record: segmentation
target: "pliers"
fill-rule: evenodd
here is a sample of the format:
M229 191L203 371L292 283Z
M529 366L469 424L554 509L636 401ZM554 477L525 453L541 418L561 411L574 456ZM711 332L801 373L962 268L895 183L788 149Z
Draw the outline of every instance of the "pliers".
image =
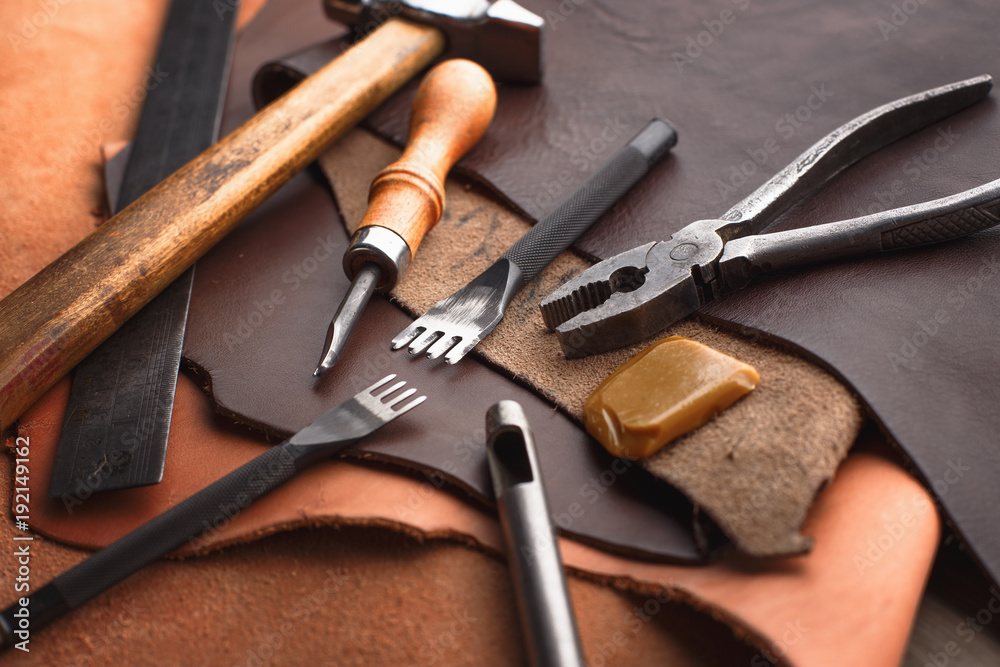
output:
M758 234L799 199L819 188L847 167L887 145L987 97L992 84L991 77L984 75L906 97L869 111L831 132L718 219L694 221L665 240L647 243L597 263L551 293L540 303L544 322L557 335L566 358L586 356L636 343L667 328L713 299L743 287L760 274L789 267L941 242L1000 224L1000 179L949 197L853 219L765 235Z

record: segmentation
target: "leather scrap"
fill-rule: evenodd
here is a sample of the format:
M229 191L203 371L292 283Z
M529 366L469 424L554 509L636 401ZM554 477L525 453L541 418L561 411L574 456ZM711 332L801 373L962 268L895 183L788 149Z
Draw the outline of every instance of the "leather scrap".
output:
M392 372L430 398L403 420L385 427L347 451L347 455L380 461L396 469L454 487L479 504L492 505L485 453L484 417L491 404L508 397L523 404L535 431L542 466L554 471L548 486L552 511L580 513L563 527L568 532L603 546L658 559L703 560L710 545L695 542L692 525L697 519L687 499L637 466L620 463L592 444L584 431L565 415L552 410L550 404L478 361L445 368L413 361L389 350L387 341L411 321L385 298L376 297L366 307L338 364L317 381L313 373L333 311L349 284L340 264L349 240L326 190L305 174L295 179L199 262L185 342L185 355L211 393L218 409L230 418L281 438L295 433L331 407Z
M69 38L63 23L81 20L82 8L60 6L57 14L51 17L38 8L37 26L26 3L7 2L0 5L0 21L7 27L2 40L5 66L0 74L0 84L6 92L1 118L5 138L0 147L0 164L20 166L5 171L5 178L0 179L0 201L4 202L0 251L0 293L8 294L104 221L100 152L103 142L130 136L138 119L133 100L141 93L147 64L155 52L156 32L165 14L166 2L145 3L131 11L108 13L104 18L109 27L107 49L136 54L136 58L108 68L100 55L80 48L73 72L65 68L65 52L51 48L52 40ZM61 196L52 198L49 206L41 206L38 198L25 197L21 193L36 192L37 183L45 183ZM74 114L65 113L66 99L73 99ZM61 90L60 98L45 94L50 90Z
M156 562L43 631L31 634L30 653L12 651L4 655L4 665L268 665L328 664L333 655L339 665L525 665L516 606L506 565L499 557L451 540L435 540L411 527L405 532L378 527L367 518L293 531L202 557ZM603 579L571 573L568 582L586 652L609 666L637 664L645 660L688 667L748 662L758 651L736 636L727 624L682 602L661 602L667 595L641 592L625 578L617 589ZM47 581L90 554L35 535L32 545L32 576ZM0 568L15 567L13 521L0 521ZM0 459L0 494L11 497L12 459L3 455ZM377 488L379 478L397 479L362 467L356 478ZM637 615L650 598L656 614ZM463 512L464 503L451 499L447 509ZM418 483L403 480L405 498L408 484L421 491ZM0 604L10 603L10 593L4 590ZM211 413L207 397L199 397Z
M828 482L858 433L862 419L852 395L830 376L791 355L769 348L763 353L748 340L724 334L697 323L685 323L665 334L682 333L728 349L735 356L765 364L772 375L756 398L713 421L714 428L682 441L642 466L679 489L740 548L755 555L784 555L808 551L812 541L798 531L816 491ZM486 360L547 397L581 424L583 400L606 376L645 346L641 345L585 360L565 362L553 337L545 335L537 305L543 296L588 264L573 253L565 253L513 302L501 326L476 349ZM489 199L451 185L445 218L430 234L392 296L408 311L417 315L482 271L529 228L525 222ZM368 185L378 170L398 157L399 152L353 133L340 141L320 162L333 186L339 209L352 233L367 205ZM256 104L265 104L267 94L289 89L294 74L317 68L339 51L336 40L266 64L255 77ZM186 355L209 375L228 375L218 369L240 366L239 353L226 355L209 328L227 307L215 296L206 308L214 319L189 334ZM213 396L226 409L251 422L270 424L283 421L280 397L250 401L246 387L230 383L223 387L213 384ZM260 279L227 261L213 293L229 295L240 286ZM263 323L259 335L268 337L267 348L287 350L302 343L285 329ZM331 311L322 292L301 290L296 307L304 313ZM447 476L488 503L489 489L469 482L471 475L461 464ZM226 251L231 255L262 254L276 243L264 230L251 251L245 245ZM419 462L441 470L455 464L436 453ZM295 359L290 356L270 365L268 376L285 373ZM308 257L312 238L303 234L297 254ZM296 379L283 374L282 393L296 384ZM342 278L332 304L343 296L348 282ZM266 304L266 288L261 288L252 300ZM415 448L412 442L397 456L410 457ZM566 477L569 486L576 488L582 480ZM467 462L481 470L480 455ZM291 275L291 287L299 290L298 276ZM369 354L385 354L372 342ZM294 243L275 227L284 244ZM761 426L749 432L747 422ZM398 332L387 329L387 340ZM731 454L739 446L740 457Z

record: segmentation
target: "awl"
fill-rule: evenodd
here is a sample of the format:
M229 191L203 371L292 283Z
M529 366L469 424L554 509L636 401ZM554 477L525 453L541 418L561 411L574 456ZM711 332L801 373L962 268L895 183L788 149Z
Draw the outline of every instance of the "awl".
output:
M421 83L414 99L407 146L399 160L382 170L373 180L369 195L369 206L344 258L344 270L353 281L330 325L321 359L314 373L317 377L335 365L361 313L373 294L390 291L412 259L424 235L439 221L444 209L444 180L451 167L480 140L491 121L496 103L496 92L490 75L478 65L468 60L449 60L433 68Z

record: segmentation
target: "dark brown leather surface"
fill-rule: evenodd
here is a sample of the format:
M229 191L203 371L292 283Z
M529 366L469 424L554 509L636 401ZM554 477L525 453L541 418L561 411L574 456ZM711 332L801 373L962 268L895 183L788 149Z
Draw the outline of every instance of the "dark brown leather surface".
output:
M662 239L692 220L720 215L824 134L864 111L902 96L982 73L1000 74L996 45L997 10L990 0L965 0L945 4L749 0L708 6L698 2L648 3L635 0L611 4L526 0L523 4L548 19L545 85L538 88L501 87L497 118L485 141L462 162L530 216L539 218L652 115L669 117L682 135L673 159L662 164L578 243L580 251L604 258L645 241ZM993 511L1000 501L1000 387L996 324L1000 319L1000 230L994 229L948 245L803 270L771 279L705 309L705 315L785 340L835 371L860 394L887 433L903 448L994 581L1000 581L1000 536ZM846 172L823 191L786 215L772 230L816 224L945 196L994 179L1000 170L1000 114L993 94L991 99L893 145ZM394 98L374 117L376 129L398 143L404 141L407 93Z
M659 559L697 561L706 554L695 545L691 527L693 513L689 501L636 466L624 466L593 446L582 429L527 390L474 360L455 367L410 361L404 354L391 354L386 343L409 323L409 318L381 297L370 302L339 364L318 382L312 375L331 316L349 283L340 267L348 238L327 190L307 173L296 178L199 263L185 343L185 357L202 370L220 410L272 433L294 433L334 405L392 371L430 397L426 404L368 439L350 455L380 458L413 470L443 472L450 484L466 490L483 503L491 496L485 453L484 420L487 408L499 399L512 398L523 404L535 432L554 514L566 515L568 532L584 540ZM249 77L260 64L312 36L274 24L295 14L306 25L336 32L311 2L274 2L240 35L224 124L231 126L251 113ZM429 477L437 486L446 482L439 472ZM285 44L274 43L273 34L284 35Z

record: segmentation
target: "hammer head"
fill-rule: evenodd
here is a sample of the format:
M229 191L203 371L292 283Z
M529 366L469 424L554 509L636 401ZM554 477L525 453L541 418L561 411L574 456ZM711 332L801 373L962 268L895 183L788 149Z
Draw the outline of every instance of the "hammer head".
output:
M447 41L447 57L471 59L483 66L496 80L511 83L535 84L540 82L542 73L542 37L543 19L510 0L323 0L327 15L337 21L354 27L356 38L362 38L388 20L397 17L437 27L445 34Z

